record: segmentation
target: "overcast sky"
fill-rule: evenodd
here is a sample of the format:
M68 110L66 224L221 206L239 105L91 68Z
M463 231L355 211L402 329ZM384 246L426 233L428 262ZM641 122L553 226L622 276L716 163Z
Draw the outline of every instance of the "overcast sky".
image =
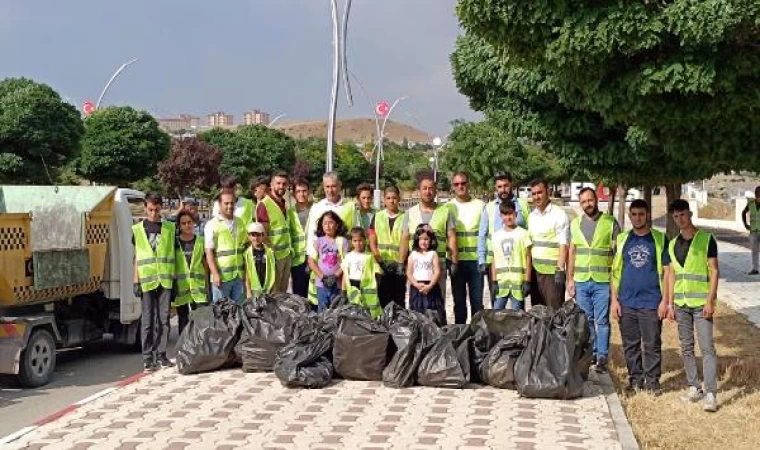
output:
M0 0L0 77L25 76L48 83L66 99L79 105L86 100L95 101L108 78L123 63L135 56L141 60L125 70L109 92L103 104L128 104L164 118L186 112L202 116L219 109L234 114L236 123L241 123L244 110L259 108L274 114L287 113L290 119L326 119L328 110L331 62L331 36L329 0L143 0L118 1L100 0ZM354 0L350 22L349 67L360 79L373 103L377 99L391 99L407 94L409 98L393 117L434 134L448 133L452 119L475 117L465 98L459 94L452 79L449 58L459 29L454 13L455 0ZM342 96L339 117L369 117L369 101L355 85L355 107L348 109Z

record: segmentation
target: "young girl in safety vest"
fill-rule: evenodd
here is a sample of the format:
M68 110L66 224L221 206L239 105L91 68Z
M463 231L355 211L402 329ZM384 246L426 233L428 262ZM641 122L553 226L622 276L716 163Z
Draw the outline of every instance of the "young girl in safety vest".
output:
M181 210L177 215L176 219L180 232L177 238L178 243L175 260L176 266L176 295L172 305L176 310L178 318L178 331L180 335L188 322L190 311L195 309L198 304L207 304L209 271L205 256L203 239L196 234L196 218L189 210Z
M342 268L344 275L344 288L350 301L366 308L374 318L379 317L382 313L377 291L377 278L381 271L372 254L365 252L366 235L363 228L357 226L351 230L350 234L352 251L345 255L342 264Z
M245 276L246 274L245 285L248 299L256 298L271 292L275 281L275 260L273 250L264 244L264 238L265 230L262 224L258 222L251 222L247 228L250 245L244 252Z
M307 261L314 275L317 292L317 311L321 312L327 309L336 295L340 294L343 273L341 262L348 249L348 244L345 238L346 228L339 215L332 211L327 211L317 220L317 239L314 243L315 252L317 256L316 260L310 256Z
M423 313L427 310L437 311L439 324L446 324L444 304L440 287L438 283L441 275L441 266L439 257L437 253L437 237L427 224L419 224L413 238L412 250L407 268L407 275L410 285L410 295L409 299L410 309Z

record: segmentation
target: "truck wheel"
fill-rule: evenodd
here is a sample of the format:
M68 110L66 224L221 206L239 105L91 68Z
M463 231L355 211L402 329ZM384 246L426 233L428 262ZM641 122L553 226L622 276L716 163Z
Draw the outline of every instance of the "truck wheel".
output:
M56 361L56 349L55 342L51 334L48 330L40 328L33 332L26 347L21 356L18 378L21 385L25 387L36 387L44 385L48 383L55 369Z

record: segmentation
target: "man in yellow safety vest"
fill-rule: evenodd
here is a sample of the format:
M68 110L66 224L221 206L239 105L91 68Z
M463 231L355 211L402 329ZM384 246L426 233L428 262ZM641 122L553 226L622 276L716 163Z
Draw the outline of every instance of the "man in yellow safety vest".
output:
M670 294L668 315L670 320L677 320L679 337L686 376L689 387L687 392L681 399L687 402L696 402L703 398L703 409L708 412L717 412L717 359L713 337L715 308L719 279L718 252L716 240L711 234L697 229L692 222L692 215L687 200L678 199L671 204L669 210L680 231L679 236L670 242L669 251L673 269L673 274L669 279ZM704 392L699 377L694 350L694 340L695 332L702 356L704 385Z
M296 203L290 207L288 212L289 218L291 237L293 248L293 255L291 271L291 281L293 294L303 297L307 297L309 281L309 271L306 259L306 234L305 232L312 204L310 187L308 181L303 178L297 178L293 185L293 196Z
M748 275L758 275L760 255L760 186L755 188L755 199L748 199L748 202L742 213L742 218L744 226L750 233L749 237L751 252L751 260L752 268Z
M269 193L257 204L257 221L263 225L266 232L265 241L274 253L276 264L274 269L275 277L273 292L283 293L287 291L290 279L290 269L292 264L293 248L288 211L289 207L286 202L285 197L289 183L289 175L283 171L278 171L271 178Z
M146 219L132 226L133 242L135 249L133 291L135 297L141 298L141 329L142 351L145 373L152 372L161 367L170 367L174 365L167 357L166 352L169 330L169 313L173 287L176 274L175 259L178 246L175 236L176 227L172 222L162 220L161 211L163 200L158 193L148 193L144 199Z
M596 190L586 187L579 192L579 201L584 213L573 220L570 227L570 244L567 268L567 291L584 311L588 319L592 339L594 343L593 362L598 373L607 373L607 367L610 329L609 316L610 294L610 279L613 251L620 228L615 218L599 211Z
M204 235L206 257L211 275L212 287L212 303L226 296L236 302L244 301L244 268L243 253L247 242L246 227L242 219L234 215L235 195L227 191L223 191L218 198L221 212L207 223Z

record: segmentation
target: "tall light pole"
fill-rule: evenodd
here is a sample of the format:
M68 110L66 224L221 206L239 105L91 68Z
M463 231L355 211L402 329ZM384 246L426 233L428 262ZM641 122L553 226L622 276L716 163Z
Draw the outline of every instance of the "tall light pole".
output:
M434 156L432 161L433 165L434 175L434 181L438 182L437 181L437 174L439 169L438 158L438 154L443 142L440 137L435 137L432 142L434 149Z
M405 100L408 96L404 96L396 99L392 104L385 115L379 129L378 136L377 147L375 183L374 198L374 208L379 209L380 207L382 192L380 188L380 169L381 157L383 157L383 151L384 131L388 120L394 110L399 103Z
M96 104L96 109L99 109L101 103L104 97L111 85L122 71L128 66L139 60L135 58L121 65L115 72L106 84L101 93Z
M341 75L341 66L343 70L343 81L345 85L349 107L353 105L349 78L347 72L347 47L346 40L352 0L346 0L346 4L343 15L342 20L339 20L338 0L330 0L331 8L332 29L333 41L333 66L330 110L328 120L326 160L326 171L333 171L335 131L335 124L337 113L337 106L339 86Z

